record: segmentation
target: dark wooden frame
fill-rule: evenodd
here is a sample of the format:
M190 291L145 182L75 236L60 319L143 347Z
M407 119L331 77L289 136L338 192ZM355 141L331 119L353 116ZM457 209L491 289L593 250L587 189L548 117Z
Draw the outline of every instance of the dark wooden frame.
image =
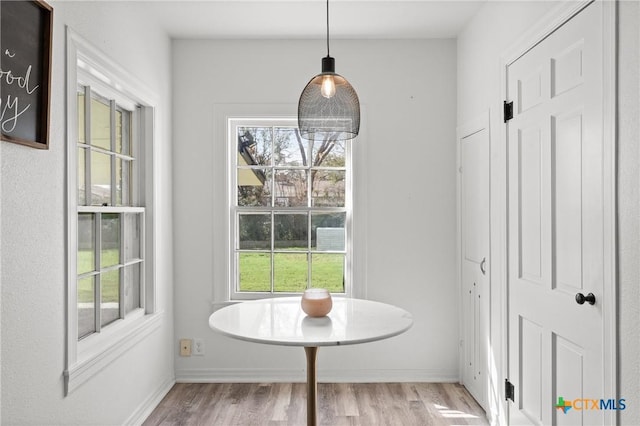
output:
M0 16L4 16L2 27L12 27L0 34L0 85L2 94L0 100L0 140L20 144L39 149L49 149L49 141L52 49L53 8L42 0L24 2L0 1ZM33 71L30 63L19 63L22 52L27 57L36 58L36 65ZM5 131L4 123L13 127L11 131ZM34 105L35 113L25 113ZM26 102L27 106L23 116L18 113L23 110ZM16 70L11 69L17 62L19 66ZM36 6L36 12L28 8ZM25 10L29 16L19 16L25 14ZM35 74L35 81L30 81ZM16 93L20 94L22 98L17 97ZM17 130L17 135L11 133ZM28 64L28 69L24 66Z

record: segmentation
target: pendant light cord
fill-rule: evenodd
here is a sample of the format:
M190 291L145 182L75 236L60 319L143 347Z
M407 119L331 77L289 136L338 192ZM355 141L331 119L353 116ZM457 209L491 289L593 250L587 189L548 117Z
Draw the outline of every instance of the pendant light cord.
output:
M327 57L330 57L329 42L329 0L327 0L326 4L326 8L327 12L326 11L327 27Z

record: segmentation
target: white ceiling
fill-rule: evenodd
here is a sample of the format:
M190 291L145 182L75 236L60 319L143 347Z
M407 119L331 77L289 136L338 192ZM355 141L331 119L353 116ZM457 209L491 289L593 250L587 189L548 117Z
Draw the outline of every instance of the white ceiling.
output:
M326 37L326 2L322 0L209 0L191 1L164 0L146 3L150 19L157 19L172 38L213 38L236 39L244 38L301 39L320 39ZM330 0L330 24L331 38L371 39L436 38L448 38L455 37L486 0L411 0L407 1L391 0Z

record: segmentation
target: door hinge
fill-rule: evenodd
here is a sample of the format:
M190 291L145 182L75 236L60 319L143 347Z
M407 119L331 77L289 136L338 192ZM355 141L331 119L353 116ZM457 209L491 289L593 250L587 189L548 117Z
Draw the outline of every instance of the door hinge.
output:
M516 402L514 400L515 391L514 386L508 379L505 379L505 400L509 400L509 398L512 402Z
M513 101L511 102L504 101L504 123L506 123L513 118Z

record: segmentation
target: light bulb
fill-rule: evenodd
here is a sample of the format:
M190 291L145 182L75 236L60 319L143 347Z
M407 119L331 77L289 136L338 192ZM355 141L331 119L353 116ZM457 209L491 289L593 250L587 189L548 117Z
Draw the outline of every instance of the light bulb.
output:
M322 96L326 98L330 98L334 96L336 92L336 88L334 79L332 75L326 75L322 77L321 92Z

